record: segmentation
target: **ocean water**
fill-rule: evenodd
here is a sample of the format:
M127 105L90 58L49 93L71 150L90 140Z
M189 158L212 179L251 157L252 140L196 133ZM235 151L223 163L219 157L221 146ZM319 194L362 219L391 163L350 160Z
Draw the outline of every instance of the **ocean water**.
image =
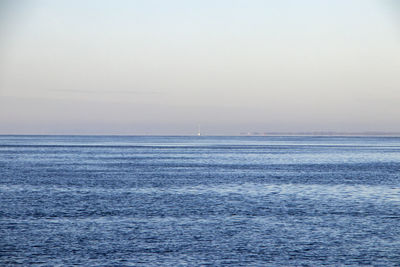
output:
M197 266L201 265L264 266L334 266L349 265L400 266L400 138L390 137L149 137L87 136L0 136L0 266L30 265L43 266Z

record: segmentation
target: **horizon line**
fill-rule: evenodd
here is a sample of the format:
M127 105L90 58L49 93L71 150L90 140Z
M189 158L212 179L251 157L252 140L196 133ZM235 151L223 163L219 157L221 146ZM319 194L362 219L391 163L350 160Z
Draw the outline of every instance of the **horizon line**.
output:
M234 134L203 134L199 137L197 133L189 134L133 134L117 134L95 133L30 133L0 133L0 136L116 136L127 137L131 136L144 137L158 137L162 136L169 137L196 137L200 138L205 137L258 137L281 136L346 136L372 136L400 137L400 132L384 132L376 131L354 132L347 132L325 131L309 131L293 132L284 132L254 132Z

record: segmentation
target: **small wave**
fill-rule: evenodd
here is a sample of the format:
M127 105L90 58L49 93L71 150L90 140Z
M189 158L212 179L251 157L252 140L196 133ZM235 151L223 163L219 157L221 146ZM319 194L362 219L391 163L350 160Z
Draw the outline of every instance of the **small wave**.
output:
M342 184L334 185L312 184L273 184L251 183L244 183L242 184L231 184L205 185L174 187L150 187L110 188L94 187L46 186L24 185L0 185L0 192L10 192L23 191L56 193L87 194L161 194L206 194L221 195L238 194L251 197L276 196L290 196L299 198L320 199L333 199L344 200L367 199L375 201L383 201L400 202L400 187L389 186L363 185L346 185Z

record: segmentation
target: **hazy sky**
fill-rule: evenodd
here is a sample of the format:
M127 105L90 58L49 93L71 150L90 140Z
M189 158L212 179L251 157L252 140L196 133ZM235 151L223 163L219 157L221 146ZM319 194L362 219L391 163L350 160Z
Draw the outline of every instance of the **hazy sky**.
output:
M69 134L195 134L200 123L204 134L237 134L250 131L400 131L400 13L395 1L381 0L281 0L277 1L259 0L200 0L84 1L80 0L54 1L0 1L0 133Z

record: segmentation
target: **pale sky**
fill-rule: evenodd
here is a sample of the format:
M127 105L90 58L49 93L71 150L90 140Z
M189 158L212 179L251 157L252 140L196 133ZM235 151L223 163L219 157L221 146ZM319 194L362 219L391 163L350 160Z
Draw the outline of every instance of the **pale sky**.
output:
M200 0L84 1L80 0L42 1L0 1L0 134L195 134L199 123L204 134L227 135L243 132L302 131L400 131L400 14L396 1L382 0L281 0L277 1L259 0Z

